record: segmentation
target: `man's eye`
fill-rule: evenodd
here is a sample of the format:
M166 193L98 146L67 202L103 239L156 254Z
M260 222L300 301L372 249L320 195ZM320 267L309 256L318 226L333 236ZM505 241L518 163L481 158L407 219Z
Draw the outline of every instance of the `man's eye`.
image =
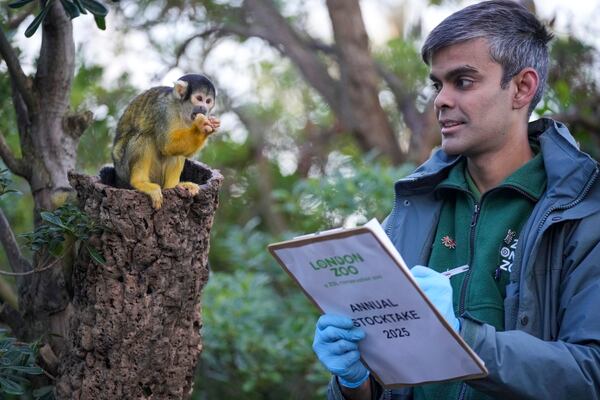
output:
M469 79L458 79L456 82L456 86L460 89L466 89L473 85L473 81Z

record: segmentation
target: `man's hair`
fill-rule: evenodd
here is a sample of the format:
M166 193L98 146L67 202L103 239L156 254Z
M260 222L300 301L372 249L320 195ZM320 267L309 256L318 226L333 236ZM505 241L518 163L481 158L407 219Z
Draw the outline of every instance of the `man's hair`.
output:
M434 53L442 48L476 38L485 38L490 46L490 55L493 60L501 65L503 72L501 83L501 88L506 88L509 81L516 75L525 68L530 67L536 70L539 76L539 84L529 108L530 114L542 97L547 79L549 62L547 43L552 39L552 35L537 18L524 7L514 1L508 0L492 0L481 2L458 11L443 20L428 36L420 52L424 61L429 66Z

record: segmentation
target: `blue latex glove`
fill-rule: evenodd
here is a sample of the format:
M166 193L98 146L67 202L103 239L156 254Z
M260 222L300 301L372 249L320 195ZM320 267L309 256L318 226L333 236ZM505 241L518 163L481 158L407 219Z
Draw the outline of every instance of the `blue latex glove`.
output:
M333 374L337 376L340 384L350 388L354 388L358 387L369 378L369 372L360 360L360 354L358 350L358 342L365 337L365 333L361 329L354 327L351 319L347 317L330 314L323 314L317 322L313 344L313 349L321 363Z
M410 270L420 288L423 290L429 299L457 333L460 329L460 321L455 317L453 306L453 293L449 278L427 267L417 265Z

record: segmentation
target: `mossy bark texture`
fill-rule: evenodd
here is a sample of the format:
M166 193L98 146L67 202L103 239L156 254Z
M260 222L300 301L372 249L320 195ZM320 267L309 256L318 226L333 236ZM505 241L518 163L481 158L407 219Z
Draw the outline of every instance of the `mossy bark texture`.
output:
M200 184L200 192L193 196L181 187L163 191L164 201L161 210L153 210L148 196L133 190L121 189L111 186L114 173L105 167L101 178L72 173L68 176L79 197L80 208L106 228L89 242L105 257L106 263L102 265L93 261L85 249L80 249L70 278L73 295L70 336L67 340L69 350L61 361L62 372L56 392L59 399L99 400L104 399L189 399L194 379L194 371L202 349L200 299L201 291L208 279L209 234L218 202L218 191L223 178L218 172L196 162L187 161L181 180Z

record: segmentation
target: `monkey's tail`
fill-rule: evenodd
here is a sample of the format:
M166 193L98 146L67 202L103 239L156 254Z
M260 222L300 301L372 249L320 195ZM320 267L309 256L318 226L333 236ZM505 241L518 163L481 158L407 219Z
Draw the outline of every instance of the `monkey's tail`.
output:
M102 183L108 185L119 188L132 189L131 185L127 182L126 182L119 178L113 165L109 164L103 166L100 170L98 174Z

